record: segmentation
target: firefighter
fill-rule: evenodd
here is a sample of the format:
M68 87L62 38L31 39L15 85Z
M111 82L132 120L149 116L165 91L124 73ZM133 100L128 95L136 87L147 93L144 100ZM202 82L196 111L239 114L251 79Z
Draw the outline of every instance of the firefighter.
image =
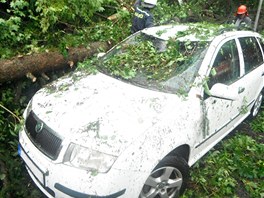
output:
M252 22L249 16L248 15L247 7L244 5L240 5L242 6L239 6L235 15L235 19L234 23L236 27L240 27L242 25L247 27L252 28Z
M151 9L155 7L157 3L157 0L136 0L134 7L135 11L134 16L132 20L132 23L131 32L134 33L145 28L152 27L154 24L154 18L151 12Z

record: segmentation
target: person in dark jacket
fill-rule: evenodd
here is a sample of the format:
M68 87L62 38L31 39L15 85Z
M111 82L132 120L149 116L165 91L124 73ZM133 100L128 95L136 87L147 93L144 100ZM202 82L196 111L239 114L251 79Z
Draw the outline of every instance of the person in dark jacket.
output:
M136 0L135 4L134 5L135 12L133 17L132 22L131 32L134 33L141 30L145 28L152 27L154 24L154 18L151 12L151 9L155 7L157 3L157 0Z
M252 28L252 21L248 15L247 7L244 5L240 5L242 6L239 6L235 15L236 16L235 19L234 23L236 27L240 27L243 26L247 27Z

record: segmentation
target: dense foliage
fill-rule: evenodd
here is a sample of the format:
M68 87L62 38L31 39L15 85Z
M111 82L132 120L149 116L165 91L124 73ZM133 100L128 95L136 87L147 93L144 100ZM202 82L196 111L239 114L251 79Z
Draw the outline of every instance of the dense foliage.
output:
M48 49L57 48L63 51L68 46L84 45L92 41L107 41L114 44L130 34L130 23L132 15L132 1L128 0L55 0L0 0L0 59L8 58L18 54L32 53ZM195 165L192 170L192 179L189 185L190 189L185 193L185 197L243 197L237 189L241 190L245 197L263 197L263 154L264 114L262 109L260 116L251 122L248 129L251 133L244 132L224 141L219 148L212 151L200 162ZM29 179L24 167L17 153L18 135L23 109L32 95L39 87L24 79L17 82L10 82L0 86L0 174L0 197L41 197L41 193L36 189ZM181 6L174 0L160 0L158 5L153 12L155 16L156 23L161 24L176 20L186 21L217 20L221 24L230 21L237 6L243 3L248 5L250 14L256 12L258 1L222 1L190 0ZM116 18L111 21L106 18L114 14ZM173 65L169 59L168 68ZM144 49L151 46L145 45ZM128 76L134 74L128 73Z
M1 14L0 23L1 34L0 37L0 58L7 58L16 54L17 53L23 53L34 52L48 48L55 47L64 47L67 45L81 44L99 38L95 35L90 38L90 35L97 34L102 34L100 37L103 38L103 31L111 35L111 29L113 30L113 36L118 31L118 27L124 27L124 24L120 26L115 26L112 23L113 28L108 29L111 26L106 19L109 16L117 12L122 20L126 20L126 16L130 14L125 10L114 0L97 0L91 1L83 0L63 1L43 0L39 1L33 0L15 0L11 1L5 0L1 0L0 7ZM76 40L72 39L68 42L67 37L68 33L74 35L78 38ZM97 23L103 21L107 23L107 29L104 29L105 25L97 25Z
M15 55L20 54L36 52L49 48L60 48L62 51L66 46L80 45L84 45L91 41L102 40L108 40L112 42L116 42L127 36L130 30L131 14L133 11L132 1L128 0L70 0L72 1L62 0L57 1L51 0L0 0L0 27L1 31L0 40L0 58L8 58ZM216 20L220 23L230 22L238 5L243 3L248 5L250 14L256 13L258 1L243 1L233 0L221 1L189 0L184 4L180 6L176 3L178 0L160 0L157 7L153 11L156 23L159 24L167 23L171 21L209 21ZM115 14L115 20L108 20L108 17Z

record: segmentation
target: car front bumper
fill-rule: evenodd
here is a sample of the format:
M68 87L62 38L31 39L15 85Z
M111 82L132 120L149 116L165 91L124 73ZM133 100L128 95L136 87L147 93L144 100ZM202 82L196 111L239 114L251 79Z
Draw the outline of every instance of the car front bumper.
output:
M75 168L64 164L59 160L53 161L47 157L37 149L29 139L24 131L21 131L19 135L19 153L25 164L27 170L32 179L42 192L49 198L56 197L61 198L74 197L79 198L88 197L92 198L95 197L99 198L102 197L106 198L127 197L138 197L139 194L142 187L142 182L144 183L145 174L141 172L119 170L117 169L111 168L109 172L105 173L94 173L90 171Z

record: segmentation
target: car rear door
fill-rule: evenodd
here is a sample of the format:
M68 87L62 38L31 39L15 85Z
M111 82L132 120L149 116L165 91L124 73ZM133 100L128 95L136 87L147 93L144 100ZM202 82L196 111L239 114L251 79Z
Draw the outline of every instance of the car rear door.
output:
M261 91L263 87L263 67L264 69L263 61L263 52L260 44L256 37L242 37L238 39L243 53L244 67L242 71L244 83L245 93L245 97L247 101L247 106L249 111L250 110L255 101L255 100L257 96Z

